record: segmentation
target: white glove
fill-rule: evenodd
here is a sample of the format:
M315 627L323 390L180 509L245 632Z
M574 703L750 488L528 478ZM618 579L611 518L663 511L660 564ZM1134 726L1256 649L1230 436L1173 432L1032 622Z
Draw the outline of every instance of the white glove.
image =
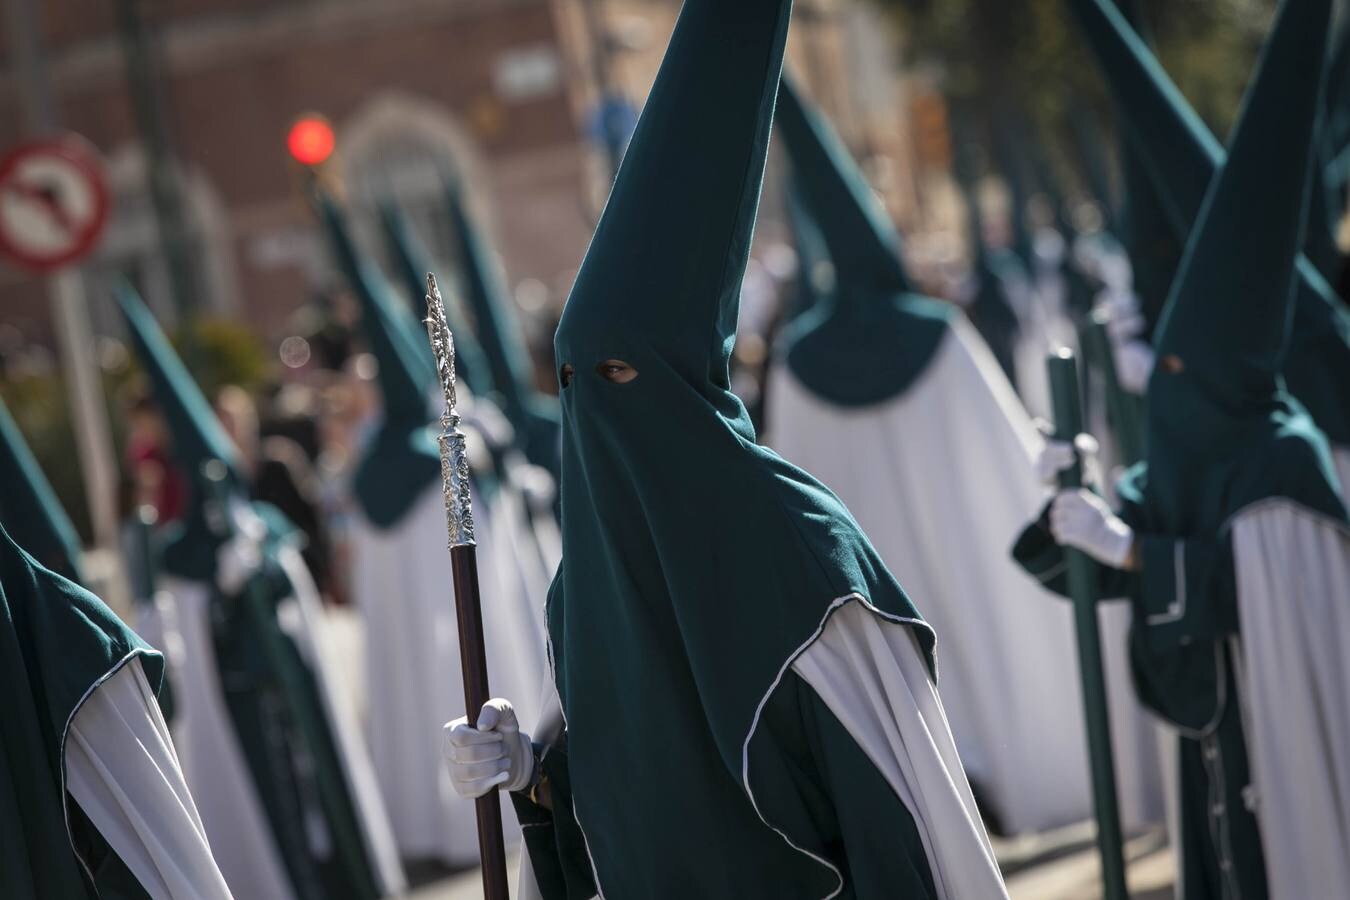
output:
M465 716L444 725L443 752L453 787L458 794L467 798L475 798L485 795L498 786L507 791L518 791L529 785L533 774L534 756L529 735L520 730L515 712L509 701L498 698L486 702L479 713L477 727L471 725Z
M1071 489L1058 492L1050 506L1050 531L1058 544L1081 550L1098 561L1114 568L1122 568L1130 555L1135 536L1133 530L1114 514L1106 502L1086 489Z
M1050 437L1048 433L1050 426L1041 420L1036 425L1046 436L1044 442L1033 463L1037 479L1046 486L1055 487L1059 473L1072 467L1080 454L1082 459L1084 481L1090 484L1095 483L1098 476L1097 455L1100 448L1095 438L1085 433L1077 435L1072 444Z
M262 552L260 542L240 532L219 547L216 554L216 583L221 592L227 596L232 596L238 593L255 573L259 571L262 565Z
M1122 388L1131 393L1142 396L1146 391L1148 381L1155 364L1155 352L1149 344L1142 340L1130 340L1113 347L1118 380Z

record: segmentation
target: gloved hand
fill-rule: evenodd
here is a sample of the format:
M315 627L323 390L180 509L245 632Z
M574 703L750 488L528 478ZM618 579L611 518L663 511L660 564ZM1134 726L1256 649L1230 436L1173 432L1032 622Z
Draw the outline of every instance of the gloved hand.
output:
M220 591L227 596L232 596L238 593L250 579L262 567L262 552L260 542L243 533L239 533L218 547L216 555L216 582Z
M1123 390L1141 396L1145 393L1148 381L1155 364L1155 351L1146 341L1135 339L1114 346L1114 354L1118 380Z
M1045 436L1045 440L1033 463L1037 479L1049 487L1056 486L1059 473L1072 467L1076 459L1075 448L1082 459L1084 480L1088 484L1096 483L1098 476L1097 454L1100 446L1090 434L1079 434L1072 444L1051 437L1049 424L1039 419L1036 424Z
M1124 568L1133 548L1135 537L1133 530L1114 513L1103 499L1085 489L1065 489L1056 495L1050 507L1050 531L1058 544L1081 550L1098 561L1114 568Z
M476 798L485 795L496 785L507 791L519 791L529 785L533 774L534 756L529 735L520 730L515 712L509 701L498 698L486 702L479 714L477 727L471 725L465 716L444 725L443 753L454 790L463 797Z

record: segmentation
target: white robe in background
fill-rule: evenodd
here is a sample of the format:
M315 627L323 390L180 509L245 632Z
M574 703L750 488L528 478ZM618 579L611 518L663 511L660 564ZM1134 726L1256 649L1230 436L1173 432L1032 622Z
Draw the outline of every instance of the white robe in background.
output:
M211 628L209 591L205 584L165 575L162 592L172 599L176 633L165 632L167 671L175 692L174 740L185 777L195 799L205 831L223 875L236 897L288 900L294 896L285 864L278 848L221 689ZM181 640L182 654L173 651Z
M368 691L368 731L375 770L391 818L398 850L408 858L437 858L451 865L469 865L478 860L474 803L455 794L441 756L442 725L464 713L464 697L443 496L439 483L429 486L395 527L380 530L358 515L353 527L353 593L365 623ZM538 552L524 544L519 496L505 492L490 507L475 499L474 512L489 680L492 695L510 698L526 723L536 715L545 667L543 609L548 582L539 578Z
M1350 447L1332 445L1332 462L1340 482L1343 497L1350 501Z
M1255 504L1236 515L1231 528L1242 636L1234 655L1271 897L1277 900L1343 897L1350 888L1350 680L1350 528L1282 497Z
M91 690L72 716L63 742L66 789L90 821L153 900L230 900L231 892L212 855L205 828L179 766L172 741L138 657L132 657Z
M829 404L807 390L785 367L775 369L767 417L770 445L835 491L852 512L886 564L937 633L939 689L967 774L987 796L1010 833L1042 830L1090 818L1092 810L1072 612L1068 602L1041 589L1009 556L1014 538L1046 501L1048 492L1036 481L1031 461L1041 439L983 343L964 320L957 319L926 369L902 395L877 407L845 408ZM1122 818L1128 828L1161 821L1163 800L1154 731L1134 697L1125 642L1130 612L1122 603L1103 606L1100 616Z

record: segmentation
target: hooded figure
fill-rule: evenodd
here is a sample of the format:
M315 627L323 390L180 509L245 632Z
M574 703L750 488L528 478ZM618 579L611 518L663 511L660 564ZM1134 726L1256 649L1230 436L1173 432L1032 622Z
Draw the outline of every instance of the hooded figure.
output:
M0 722L0 894L9 900L181 897L228 900L231 893L218 869L155 696L164 675L164 659L123 624L96 596L48 569L20 548L0 525L0 681L5 687ZM5 469L2 477L7 482L19 473Z
M556 485L560 474L559 441L559 417L556 400L540 393L535 387L529 354L499 262L469 211L461 183L452 179L447 185L447 200L458 241L463 288L473 315L477 334L489 367L492 385L502 409L516 432L516 442L529 462L546 470Z
M1127 135L1153 179L1175 237L1185 240L1201 210L1206 188L1225 159L1225 152L1169 79L1159 63L1116 10L1096 0L1070 0L1127 125ZM1296 262L1292 328L1281 368L1289 393L1300 401L1330 441L1342 483L1350 479L1350 314L1336 298L1333 290L1308 259L1300 255ZM1235 326L1240 320L1224 315L1222 322Z
M1043 502L1044 490L1031 465L1042 440L979 336L951 307L913 295L898 255L898 237L840 142L819 114L805 106L785 79L776 121L808 200L814 205L839 277L833 294L791 334L774 379L769 412L770 444L835 490L867 533L887 566L903 581L944 643L940 693L961 755L987 818L1008 833L1044 830L1092 816L1070 612L1048 606L1041 590L1021 577L1006 551L1010 539ZM1116 753L1128 821L1140 825L1161 816L1160 794L1149 730L1129 690L1127 660L1114 659ZM1115 614L1104 625L1122 637L1127 620Z
M0 400L0 472L6 473L0 480L0 520L8 523L16 541L46 568L77 583L84 581L78 535L4 403Z
M538 765L504 700L486 706L475 729L462 719L447 730L452 773L467 794L502 782L516 794L533 868L546 897L1001 897L1005 892L933 688L933 635L836 497L820 484L757 443L746 410L728 386L740 284L751 240L789 16L788 0L687 0L559 326L555 344L562 382L564 558L548 600L551 657L561 716L535 732L544 745Z
M1138 695L1179 731L1181 892L1188 897L1326 897L1342 895L1350 878L1350 767L1341 748L1350 730L1350 692L1346 692L1344 649L1350 636L1350 533L1325 438L1299 403L1286 392L1279 370L1287 347L1319 95L1330 0L1285 0L1242 107L1226 158L1203 201L1155 338L1159 357L1148 392L1146 459L1121 480L1119 517L1085 491L1058 494L1047 517L1025 531L1015 551L1031 570L1060 590L1061 544L1077 547L1104 563L1099 597L1129 595L1134 616L1130 645ZM1084 24L1130 34L1109 0L1082 0Z
M377 361L383 416L360 455L351 485L360 513L353 524L353 593L365 626L369 742L376 775L389 812L398 849L405 858L435 858L453 866L467 866L479 859L473 805L454 794L442 765L435 738L438 727L462 705L463 691L450 559L447 551L439 449L430 425L435 372L424 364L431 352L423 330L419 346L412 346L414 321L356 245L335 202L322 196L318 203L333 253L359 302L366 342ZM545 664L542 613L547 577L535 555L516 546L512 522L499 514L510 498L497 490L492 502L475 507L484 557L480 567L492 685L523 697L533 715ZM521 570L531 565L536 572L532 591L526 591ZM481 477L475 481L475 500L482 500ZM491 478L491 462L482 466Z
M997 251L985 243L983 218L980 210L977 186L973 178L962 179L962 192L967 211L967 236L971 258L969 298L965 305L972 322L990 350L1009 382L1015 384L1016 372L1015 353L1020 323L1010 298L1011 284L1018 262L1010 250Z
M183 648L183 671L175 671L175 739L216 857L233 892L241 897L296 898L376 898L401 891L404 880L371 765L339 687L341 680L322 643L322 604L287 522L272 508L246 500L232 443L141 299L124 283L114 289L137 356L149 378L172 435L174 461L191 477L192 497L181 527L165 535L163 588L172 596Z

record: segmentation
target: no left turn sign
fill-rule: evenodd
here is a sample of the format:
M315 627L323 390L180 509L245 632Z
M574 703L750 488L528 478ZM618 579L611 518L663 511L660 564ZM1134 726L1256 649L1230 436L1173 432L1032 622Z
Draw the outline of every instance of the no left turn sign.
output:
M92 250L100 236L108 216L109 194L97 152L84 139L72 134L19 145L0 158L0 255L22 268L39 272L49 271L78 260Z

